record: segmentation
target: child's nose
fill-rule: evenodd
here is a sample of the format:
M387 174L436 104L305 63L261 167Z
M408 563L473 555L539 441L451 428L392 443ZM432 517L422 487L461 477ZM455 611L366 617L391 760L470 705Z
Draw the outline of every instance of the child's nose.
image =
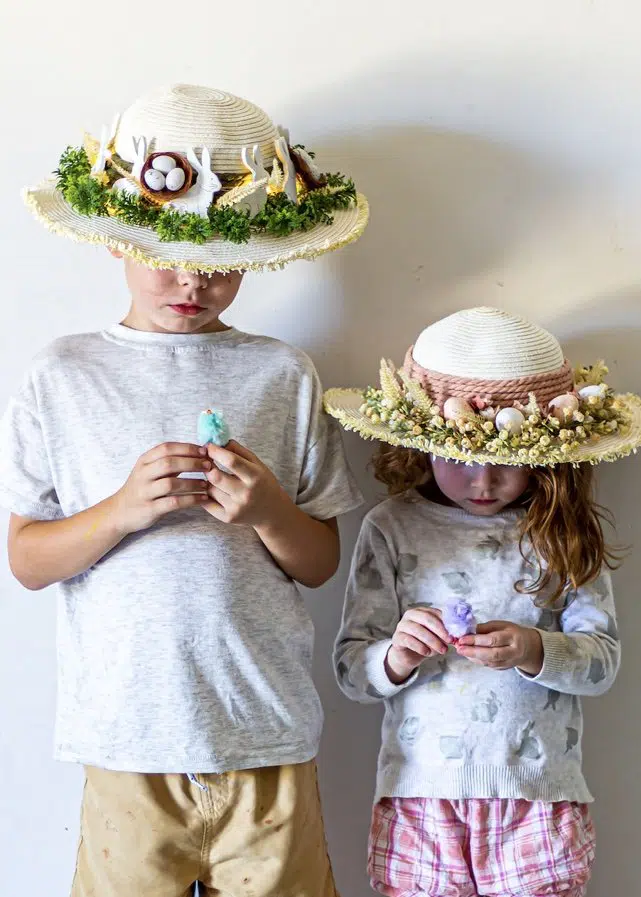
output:
M177 272L178 283L182 286L189 286L199 288L207 283L207 275L187 271L183 269L179 269Z
M480 465L475 474L473 482L478 487L482 489L489 489L492 485L494 480L492 466L493 465Z

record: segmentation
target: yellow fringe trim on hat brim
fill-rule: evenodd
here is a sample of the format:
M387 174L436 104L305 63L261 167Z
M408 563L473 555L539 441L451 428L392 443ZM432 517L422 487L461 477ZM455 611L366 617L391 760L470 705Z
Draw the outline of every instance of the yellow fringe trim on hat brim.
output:
M514 456L466 452L451 446L435 445L423 436L400 436L382 423L374 425L369 418L355 410L348 411L342 406L347 398L357 397L360 405L364 395L363 389L328 389L324 396L324 409L338 421L345 430L357 433L364 439L381 441L396 446L409 448L467 464L486 464L537 467L553 467L559 464L570 463L576 466L582 463L597 464L603 462L612 462L636 453L641 443L641 397L634 394L619 394L615 397L625 403L627 411L632 414L636 413L636 434L634 439L630 439L630 426L621 435L620 443L605 451L599 451L598 445L606 437L594 437L589 444L585 443L572 455L562 455L558 449L551 449L535 460L531 460L526 463Z
M195 273L227 273L233 271L253 271L278 270L297 260L313 260L320 256L339 249L357 241L362 235L367 225L369 217L369 206L366 198L361 194L357 194L357 208L358 214L354 226L347 235L339 240L325 242L317 245L303 244L300 248L283 255L277 255L263 262L257 262L246 259L233 262L192 263L184 260L168 259L161 259L151 256L132 243L101 234L81 234L64 225L54 222L44 214L32 189L26 187L22 192L23 200L36 219L54 234L68 238L77 243L85 243L104 246L120 253L147 267L158 270L180 269ZM225 240L225 245L234 245ZM278 241L279 237L274 237L274 242ZM316 225L320 228L329 225ZM89 220L95 216L86 216ZM307 231L307 236L314 231Z

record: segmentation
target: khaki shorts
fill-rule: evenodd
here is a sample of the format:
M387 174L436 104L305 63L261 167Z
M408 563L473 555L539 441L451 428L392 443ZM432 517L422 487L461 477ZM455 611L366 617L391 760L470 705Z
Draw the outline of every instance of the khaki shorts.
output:
M195 784L186 775L120 773L87 767L83 800L80 841L72 897L188 897L196 880L202 882L201 894L212 897L337 897L326 846L315 765L313 761L303 764L198 776Z

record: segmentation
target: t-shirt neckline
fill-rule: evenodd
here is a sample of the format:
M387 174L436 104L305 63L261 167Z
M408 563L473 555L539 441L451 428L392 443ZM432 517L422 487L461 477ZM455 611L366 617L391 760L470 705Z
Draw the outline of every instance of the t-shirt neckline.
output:
M216 345L237 339L243 334L233 327L223 331L209 333L189 334L161 333L137 330L121 324L115 324L103 329L102 334L106 339L133 347L184 348L198 348L209 345Z

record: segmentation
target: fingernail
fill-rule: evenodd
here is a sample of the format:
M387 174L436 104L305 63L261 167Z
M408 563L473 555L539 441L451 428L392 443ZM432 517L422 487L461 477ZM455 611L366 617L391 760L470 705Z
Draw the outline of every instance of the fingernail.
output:
M204 456L207 455L207 448L203 446L199 448L199 453Z

